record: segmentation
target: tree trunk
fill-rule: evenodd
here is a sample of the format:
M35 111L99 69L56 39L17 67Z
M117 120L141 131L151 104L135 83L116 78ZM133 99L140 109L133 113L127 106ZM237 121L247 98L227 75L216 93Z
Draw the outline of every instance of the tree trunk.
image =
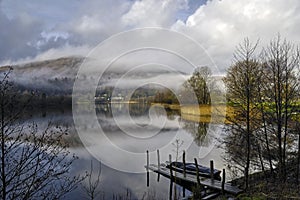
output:
M300 134L299 130L300 132L299 128L299 124L298 126L298 153L297 157L298 155L297 163L298 161L297 165L298 163L297 168L297 183L299 186L299 180L300 176L299 178L300 168Z
M261 147L259 143L258 146L257 149L258 147L258 152L260 161L261 167L262 170L265 175L266 178L265 168L264 165L261 151Z
M250 144L250 94L250 87L249 72L247 72L247 78L246 76L247 81L246 90L247 105L246 116L247 136L247 156L246 160L245 177L246 189L248 188L249 180L250 161L250 153L251 149ZM247 66L247 70L249 71L249 61L247 60L246 62Z
M289 98L289 83L288 85L289 73L287 67L287 65L285 71L286 69L285 86L285 93L284 116L284 136L283 153L283 175L285 180L286 178L286 145L287 141L288 127L288 109L290 105Z
M6 181L5 164L5 137L4 120L4 96L5 95L1 94L1 175L2 189L1 194L2 192L2 199L5 200L6 198Z
M260 98L259 96L261 106L260 109L262 117L263 127L264 134L266 145L267 153L268 155L267 154L270 169L272 177L274 178L274 173L272 161L270 149L268 135L267 129L265 108L263 103L260 87L259 88L259 92Z

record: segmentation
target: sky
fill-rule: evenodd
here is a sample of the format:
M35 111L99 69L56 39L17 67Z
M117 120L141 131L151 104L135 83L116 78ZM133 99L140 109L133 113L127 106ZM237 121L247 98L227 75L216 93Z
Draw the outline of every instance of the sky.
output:
M300 1L296 0L181 0L77 0L70 1L52 0L0 0L0 63L4 64L24 62L56 58L64 56L79 55L84 56L97 45L111 36L120 32L142 27L161 27L183 33L197 41L207 52L221 71L225 71L233 62L233 53L236 47L247 36L253 41L260 40L260 46L265 46L272 39L279 35L298 45L300 37Z

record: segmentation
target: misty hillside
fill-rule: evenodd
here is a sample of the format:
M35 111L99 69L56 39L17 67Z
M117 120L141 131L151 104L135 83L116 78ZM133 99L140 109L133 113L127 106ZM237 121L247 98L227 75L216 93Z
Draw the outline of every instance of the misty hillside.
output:
M11 80L13 80L16 88L20 93L28 91L36 91L44 93L51 95L64 94L71 94L73 85L77 71L84 58L76 57L69 57L67 58L61 58L50 60L29 63L10 66L13 69L10 75ZM9 66L0 67L1 72L9 70Z
M10 78L14 81L15 86L19 93L22 93L30 91L36 91L40 93L44 93L48 95L70 95L72 92L74 81L78 70L85 57L65 57L56 59L21 64L9 66L4 66L0 67L0 72L8 71L9 67L13 68ZM127 73L127 76L124 81L128 83L133 80L144 79L152 77L158 77L164 75L172 76L172 74L166 70L157 68L145 68L138 70L136 70L132 73ZM121 68L111 70L107 70L102 76L99 85L107 85L113 86L115 81L120 79L126 72ZM181 75L185 73L180 72Z

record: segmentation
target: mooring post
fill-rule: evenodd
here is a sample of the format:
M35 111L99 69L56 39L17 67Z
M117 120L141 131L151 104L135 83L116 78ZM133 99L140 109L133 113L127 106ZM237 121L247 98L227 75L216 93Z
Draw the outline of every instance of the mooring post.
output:
M197 184L200 186L201 183L200 182L199 172L198 163L196 158L194 158L195 163L196 167L196 172L197 180Z
M169 161L170 165L169 163L170 169L170 174L171 182L173 180L173 176L172 167L172 157L170 153L169 155Z
M149 171L147 171L147 187L149 187Z
M196 190L200 190L199 191L195 192L199 194L199 196L195 197L201 200L202 199L201 194L202 189L200 180L199 173L198 163L196 158L194 158L194 161L196 166L196 170L197 182L197 186Z
M213 182L214 178L214 164L213 160L210 160L210 173L211 179Z
M185 150L183 150L183 174L186 179L186 167L185 164L186 166L185 155ZM183 187L183 197L185 197L185 187Z
M149 172L149 151L148 150L146 151L147 155L147 172Z
M158 170L160 170L160 156L159 149L157 149L157 156L158 166Z
M173 200L172 195L173 197L173 182L174 181L170 180L169 194L169 200Z
M147 172L147 187L149 187L149 151L148 150L146 151L147 157L147 170L146 168Z
M183 150L183 172L185 178L186 176L186 167L185 154L185 150Z
M224 189L225 183L225 169L223 169L222 176L222 195L226 194L225 193Z

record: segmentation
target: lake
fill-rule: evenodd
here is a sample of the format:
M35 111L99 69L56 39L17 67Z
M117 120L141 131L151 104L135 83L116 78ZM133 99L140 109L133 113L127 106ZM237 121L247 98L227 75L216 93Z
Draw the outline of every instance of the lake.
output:
M34 113L27 121L33 121L37 122L41 130L47 127L48 122L51 121L53 125L68 128L70 133L67 139L70 145L70 151L76 154L79 158L74 164L72 170L72 174L83 174L90 169L92 160L94 171L93 176L96 180L101 161L101 173L99 191L99 199L116 199L130 197L130 199L169 199L169 187L170 181L161 176L158 183L156 173L150 173L149 180L149 187L147 187L147 179L145 167L146 163L146 151L149 150L150 154L150 163L157 163L156 150L160 149L160 158L161 162L167 161L170 153L172 156L173 160L181 160L182 150L186 151L186 161L191 163L196 156L202 165L209 166L210 160L214 160L215 168L219 169L226 168L223 158L224 154L219 141L224 135L224 125L220 124L213 124L183 120L178 112L171 110L166 110L161 106L150 106L146 104L129 104L116 103L112 104L98 104L95 106L97 121L96 125L89 120L89 112L82 111L77 114L77 121L73 119L73 114L71 110L46 110ZM82 199L88 197L81 186L65 198L67 199ZM176 186L178 191L182 196L182 187ZM82 120L78 124L78 119Z

